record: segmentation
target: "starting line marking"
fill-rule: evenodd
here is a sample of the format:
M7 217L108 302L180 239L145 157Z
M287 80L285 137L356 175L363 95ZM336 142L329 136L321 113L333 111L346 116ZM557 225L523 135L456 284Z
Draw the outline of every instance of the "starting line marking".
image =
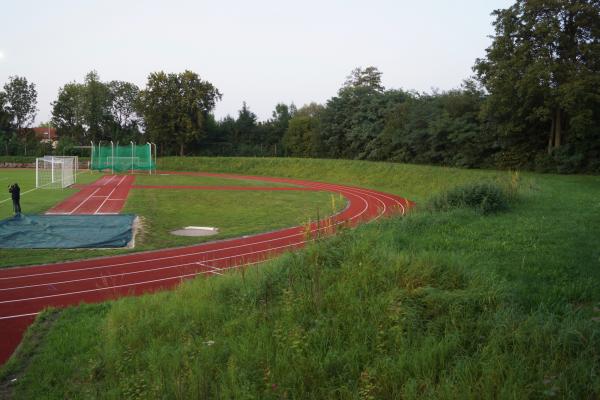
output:
M221 273L216 271L221 271L221 269L208 265L202 262L196 262L194 263L199 265L211 269L208 272L220 275L224 275Z

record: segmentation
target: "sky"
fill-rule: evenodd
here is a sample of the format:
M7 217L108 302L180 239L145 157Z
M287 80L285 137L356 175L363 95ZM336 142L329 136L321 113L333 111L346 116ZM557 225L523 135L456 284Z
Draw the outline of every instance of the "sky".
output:
M10 76L23 76L36 85L39 110L35 124L51 119L51 104L56 98L60 87L69 82L82 82L87 72L95 69L103 81L120 80L132 82L143 89L149 73L157 71L180 72L190 69L217 87L224 96L214 109L217 117L236 116L244 101L260 120L268 119L277 103L295 104L299 107L310 102L324 103L336 93L352 70L358 67L376 66L383 74L384 87L417 91L446 90L459 87L462 81L473 74L472 67L476 58L484 56L493 32L491 11L511 6L513 0L362 0L304 0L300 1L272 0L167 1L109 0L26 0L12 1L4 0L0 28L0 86L4 85Z

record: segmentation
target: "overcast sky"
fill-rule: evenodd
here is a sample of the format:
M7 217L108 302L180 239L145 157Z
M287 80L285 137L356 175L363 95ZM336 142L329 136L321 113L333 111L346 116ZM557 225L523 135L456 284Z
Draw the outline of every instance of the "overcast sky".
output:
M190 69L215 85L225 95L214 111L218 118L237 114L244 100L261 120L269 118L276 102L294 103L298 106L314 101L321 103L334 96L352 69L372 65L382 70L385 87L429 91L433 88L444 90L458 87L463 79L471 75L474 60L484 55L493 32L491 11L512 5L513 0L362 0L312 0L292 1L278 0L162 1L104 0L100 1L72 0L32 1L3 1L1 8L0 39L0 87L13 75L24 76L37 87L39 112L36 122L48 121L51 116L51 102L55 100L59 87L70 81L82 82L87 71L96 70L103 81L118 80L130 81L143 88L149 73L154 71L179 72Z

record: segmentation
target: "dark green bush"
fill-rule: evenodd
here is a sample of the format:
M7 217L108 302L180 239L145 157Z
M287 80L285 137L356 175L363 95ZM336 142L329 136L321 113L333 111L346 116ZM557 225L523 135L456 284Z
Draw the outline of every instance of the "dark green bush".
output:
M486 182L476 183L459 186L449 190L434 197L428 202L428 208L435 211L445 211L458 208L469 208L474 209L484 214L488 214L507 210L509 206L508 196L502 188L495 184Z
M37 156L0 156L0 163L35 163L36 157Z

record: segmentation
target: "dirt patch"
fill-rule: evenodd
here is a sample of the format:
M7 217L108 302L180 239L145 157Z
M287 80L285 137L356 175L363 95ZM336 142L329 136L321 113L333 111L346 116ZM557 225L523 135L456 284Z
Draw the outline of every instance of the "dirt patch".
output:
M133 229L133 234L132 239L128 248L134 248L136 243L143 243L145 238L148 231L148 224L146 218L138 215L134 220Z
M189 227L180 229L169 232L173 235L182 236L199 237L217 235L220 231L216 228L207 228Z
M142 225L141 217L137 216L136 216L133 221L132 228L132 237L126 247L130 249L136 248L135 247L136 238L141 239L141 237L138 237L142 231L143 226Z

